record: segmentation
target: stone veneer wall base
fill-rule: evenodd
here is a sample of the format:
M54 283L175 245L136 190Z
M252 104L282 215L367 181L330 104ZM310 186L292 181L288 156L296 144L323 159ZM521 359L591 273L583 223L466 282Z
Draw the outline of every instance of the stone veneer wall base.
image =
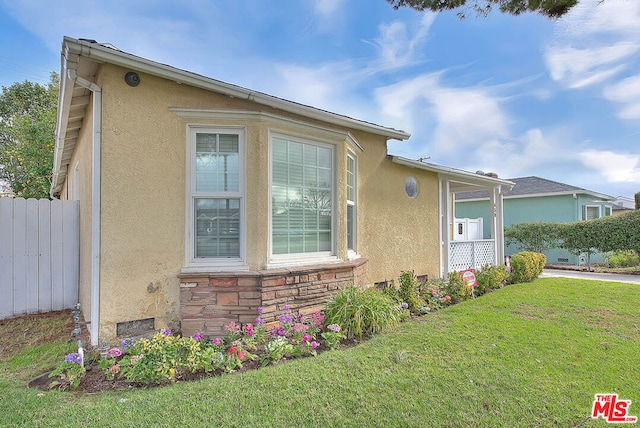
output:
M365 285L367 259L362 258L343 263L246 272L220 272L180 274L180 311L182 336L190 336L199 332L208 337L219 337L225 335L224 326L233 321L238 324L255 323L259 307L263 307L263 313L259 316L268 323L274 322L283 311L283 307L287 305L293 313L309 313L320 310L324 307L325 302L339 290L352 284L359 286Z

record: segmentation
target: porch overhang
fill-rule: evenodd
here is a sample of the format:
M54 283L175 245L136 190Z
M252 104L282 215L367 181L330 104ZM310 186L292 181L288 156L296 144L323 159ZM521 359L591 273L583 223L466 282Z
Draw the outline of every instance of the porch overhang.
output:
M444 276L451 271L451 247L453 239L453 227L455 216L455 194L459 192L489 190L490 199L491 238L494 242L492 258L496 264L501 263L504 258L504 229L503 206L503 195L514 187L515 183L494 177L430 163L389 155L389 159L394 163L405 166L432 172L437 174L439 182L439 208L440 240L440 277ZM469 268L476 267L470 263Z

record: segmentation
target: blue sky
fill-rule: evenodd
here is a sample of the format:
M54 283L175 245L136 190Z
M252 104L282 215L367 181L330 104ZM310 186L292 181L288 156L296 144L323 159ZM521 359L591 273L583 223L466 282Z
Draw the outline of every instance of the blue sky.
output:
M474 171L497 172L502 179L535 175L615 196L632 197L640 188L640 0L582 0L567 16L555 21L531 14L517 17L493 13L487 18L458 19L455 13L420 13L407 9L395 10L384 0L239 0L219 2L200 0L162 1L110 1L0 0L0 86L26 80L46 83L51 70L59 72L62 36L94 39L133 54L266 93L409 132L412 138L403 142L389 141L389 153L412 158L430 158L430 162Z

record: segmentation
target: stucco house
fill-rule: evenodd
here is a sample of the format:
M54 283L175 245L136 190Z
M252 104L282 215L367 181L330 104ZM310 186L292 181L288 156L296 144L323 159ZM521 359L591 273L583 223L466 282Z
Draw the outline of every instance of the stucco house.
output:
M504 195L504 226L522 223L548 221L551 222L571 222L608 216L613 214L612 205L613 197L571 185L534 176L508 179L516 185ZM455 211L458 218L485 218L488 205L488 195L486 191L456 193ZM573 255L565 250L553 249L545 252L548 264L559 264L578 265L587 263L585 258ZM591 255L591 262L598 262L603 261L603 255ZM507 255L516 252L520 249L514 246L504 250ZM485 226L484 234L489 237L490 232Z
M458 191L484 189L490 193L495 214L487 223L498 233L487 255L489 262L502 261L501 233L502 193L514 185L509 181L389 155L386 144L388 139L407 140L408 133L261 93L162 64L90 40L63 38L60 99L51 196L80 201L80 304L94 344L147 333L160 328L178 328L185 334L219 335L227 322L253 322L261 305L265 320L274 320L285 305L298 312L317 310L335 290L350 283L365 285L396 279L404 269L433 278L447 274L452 242L453 196Z

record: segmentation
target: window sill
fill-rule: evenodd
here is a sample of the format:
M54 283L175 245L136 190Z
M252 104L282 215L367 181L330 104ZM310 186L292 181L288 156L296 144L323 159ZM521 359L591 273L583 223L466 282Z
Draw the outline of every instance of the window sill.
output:
M335 256L319 256L317 257L298 257L276 258L272 258L269 263L265 267L265 269L274 269L315 265L342 263L342 260Z
M181 269L181 273L187 274L192 273L226 272L229 271L250 271L249 266L242 261L204 261L200 262L194 262L188 263Z

